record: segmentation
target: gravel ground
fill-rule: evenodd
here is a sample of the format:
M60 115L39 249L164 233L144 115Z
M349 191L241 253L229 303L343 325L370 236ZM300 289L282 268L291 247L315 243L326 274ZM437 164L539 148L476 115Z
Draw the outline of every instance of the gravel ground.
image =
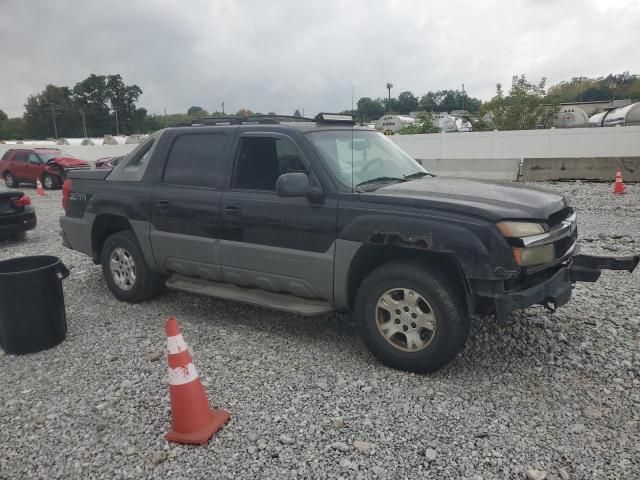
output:
M367 352L348 316L307 319L174 291L141 305L116 302L107 289L99 268L84 256L62 248L58 234L60 191L34 200L40 223L24 243L0 242L0 258L46 253L60 256L73 271L65 286L69 330L67 340L52 350L25 356L0 355L0 478L384 478L507 479L543 478L554 479L587 479L640 478L640 273L604 273L598 283L577 285L572 302L552 315L537 306L515 316L513 322L503 326L488 318L475 318L468 346L455 362L436 374L421 376L385 368ZM205 447L188 447L165 443L163 436L170 422L164 355L164 321L170 314L179 317L185 337L194 350L196 364L213 403L231 411L232 422ZM578 210L583 253L621 255L640 251L640 185L631 186L626 196L612 196L610 184L573 183L544 184L569 195Z

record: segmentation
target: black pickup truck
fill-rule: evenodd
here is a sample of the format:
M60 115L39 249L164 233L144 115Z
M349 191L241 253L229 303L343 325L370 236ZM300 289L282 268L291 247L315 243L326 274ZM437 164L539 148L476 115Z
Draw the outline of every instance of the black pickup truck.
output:
M315 120L291 121L282 118L208 119L201 125L164 129L152 135L110 171L73 171L63 187L64 215L60 220L64 245L89 255L102 266L109 289L122 301L139 302L159 292L163 286L305 315L321 315L335 310L356 312L366 344L377 357L390 366L417 372L433 371L450 362L463 347L469 332L469 317L476 312L504 317L514 310L537 304L555 308L568 302L574 281L596 281L602 269L635 270L639 257L609 258L577 255L576 214L562 195L515 184L433 176L381 133L354 125L351 117L321 113Z

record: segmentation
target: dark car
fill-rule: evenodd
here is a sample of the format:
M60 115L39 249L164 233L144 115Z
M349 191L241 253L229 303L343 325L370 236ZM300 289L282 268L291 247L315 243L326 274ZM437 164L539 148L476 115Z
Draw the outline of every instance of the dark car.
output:
M0 238L4 238L9 237L15 240L25 240L27 231L36 227L36 215L31 203L30 197L20 191L11 190L0 184Z
M4 180L7 186L12 188L17 187L21 183L35 184L40 179L44 188L50 190L61 186L69 171L79 169L90 169L88 162L73 157L59 149L53 148L12 148L7 150L0 160L0 175Z
M115 157L105 157L95 160L95 169L111 169L117 166L124 157L125 156L119 156Z
M150 136L113 169L72 173L62 189L65 214L61 219L64 245L91 256L96 263L102 263L105 280L115 296L125 302L141 302L165 287L268 307L300 315L324 315L333 311L354 311L366 344L375 355L390 366L418 372L434 371L453 359L463 347L470 332L470 316L477 312L504 318L513 311L537 304L555 308L569 302L575 281L595 282L603 269L634 271L639 257L596 257L578 254L576 212L561 194L515 184L433 176L380 132L353 126L353 118L331 114L318 116L316 121L281 122L271 118L205 119L204 125L165 129Z

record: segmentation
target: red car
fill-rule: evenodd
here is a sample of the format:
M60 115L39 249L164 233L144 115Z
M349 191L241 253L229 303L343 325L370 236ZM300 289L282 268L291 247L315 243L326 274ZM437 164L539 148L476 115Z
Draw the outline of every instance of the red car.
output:
M61 186L66 177L68 171L78 169L90 169L88 162L71 157L63 151L53 148L13 148L6 151L0 160L0 174L8 187L16 187L21 183L28 183L35 184L39 178L45 189L54 189Z

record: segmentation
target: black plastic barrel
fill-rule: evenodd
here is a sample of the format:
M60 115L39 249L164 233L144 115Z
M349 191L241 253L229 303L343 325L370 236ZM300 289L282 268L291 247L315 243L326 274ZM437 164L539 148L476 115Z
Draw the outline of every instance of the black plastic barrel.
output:
M69 276L69 271L59 258L54 256L26 256L0 262L0 345L7 354L33 353L50 348L58 344L65 338L67 329L62 280Z

